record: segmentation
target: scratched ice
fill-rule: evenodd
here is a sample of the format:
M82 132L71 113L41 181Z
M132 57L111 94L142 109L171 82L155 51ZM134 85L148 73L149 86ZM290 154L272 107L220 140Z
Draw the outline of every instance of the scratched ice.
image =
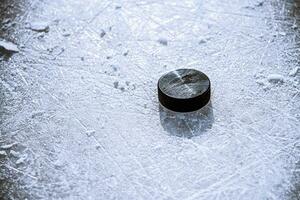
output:
M300 104L299 87L300 83L299 60L300 47L299 32L299 3L291 0L240 0L219 1L215 0L148 0L136 1L132 0L116 1L101 0L72 1L62 0L42 1L36 0L24 1L2 0L0 4L0 38L17 46L19 51L13 54L0 56L1 127L0 146L0 199L155 199L191 200L206 199L249 199L253 200L272 199L299 199L300 183ZM204 110L187 114L176 114L159 107L156 88L157 81L162 74L178 68L194 68L204 72L210 77L212 84L212 101ZM39 32L27 28L30 23L48 24L48 31Z

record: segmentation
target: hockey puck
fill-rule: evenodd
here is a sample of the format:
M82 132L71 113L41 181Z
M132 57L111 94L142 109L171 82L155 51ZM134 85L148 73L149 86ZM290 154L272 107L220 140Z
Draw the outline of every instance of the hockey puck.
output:
M203 73L199 71L192 69L179 69L174 71L169 72L161 77L158 82L158 96L160 103L166 108L178 112L189 112L197 110L205 106L209 102L210 98L210 90L211 86L209 78Z

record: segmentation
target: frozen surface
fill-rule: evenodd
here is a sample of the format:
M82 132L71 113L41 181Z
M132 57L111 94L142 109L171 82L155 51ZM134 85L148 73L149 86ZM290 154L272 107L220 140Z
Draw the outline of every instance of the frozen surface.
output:
M10 42L4 41L0 41L0 50L3 52L1 52L2 54L9 53L14 53L19 51L18 47L16 47L18 46Z
M34 22L29 24L28 23L28 28L34 31L41 32L48 32L49 30L49 26L47 22Z
M28 0L24 1L0 0L0 40L10 42L19 46L19 52L11 55L2 55L0 59L1 125L0 148L0 199L155 199L191 200L206 199L249 199L253 200L272 199L298 199L300 190L300 74L296 72L289 76L290 72L299 66L299 2L288 0L268 0L264 1L238 0L221 1L217 0L144 0L140 1L74 0ZM157 81L162 74L178 68L194 68L206 73L211 78L213 94L211 102L206 108L195 113L176 114L159 107L156 88ZM48 32L40 32L28 29L28 24L34 23L49 25ZM272 74L281 75L285 81L270 83L267 79Z

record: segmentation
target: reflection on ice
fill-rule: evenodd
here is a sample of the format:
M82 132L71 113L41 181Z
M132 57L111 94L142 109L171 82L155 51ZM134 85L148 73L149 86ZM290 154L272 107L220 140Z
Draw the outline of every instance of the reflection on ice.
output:
M164 129L171 135L181 137L191 138L195 136L198 136L205 133L208 129L212 128L212 125L214 121L213 109L210 101L206 106L199 110L194 112L182 113L173 112L173 111L167 109L160 105L159 106L160 122Z

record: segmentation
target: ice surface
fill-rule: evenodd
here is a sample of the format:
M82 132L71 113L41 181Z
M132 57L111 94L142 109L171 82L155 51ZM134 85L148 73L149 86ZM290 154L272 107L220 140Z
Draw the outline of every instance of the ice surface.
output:
M101 30L100 37L103 38L106 34L107 33L103 30Z
M20 157L16 162L16 165L19 165L24 163L27 157L25 156Z
M297 29L298 27L298 26L295 22L292 26L293 29Z
M88 137L90 137L94 135L95 134L95 130L88 130L86 133Z
M267 80L271 83L285 82L284 81L284 77L282 75L278 74L270 74L269 76L268 74Z
M19 153L13 150L11 150L10 153L13 157L19 157L21 155Z
M0 146L0 149L10 149L15 145L17 144L15 143L10 143L12 144L8 144Z
M49 30L49 24L46 22L32 22L29 24L29 28L34 31L41 32L48 32Z
M19 52L19 50L17 46L17 45L14 44L10 42L6 41L0 41L0 52L2 48L3 51L4 49L4 52L8 53L12 53Z
M0 156L0 199L85 199L122 200L133 199L158 200L217 199L282 200L299 199L300 183L300 73L292 77L288 74L299 65L300 38L298 29L294 28L294 23L299 27L299 2L290 0L238 0L144 0L140 1L76 0L28 1L2 0L0 4L0 38L23 46L22 51L8 58L0 56L0 108L0 147L14 143L11 147L2 149L8 156ZM157 98L157 81L161 75L178 68L194 68L208 75L212 84L212 101L205 109L192 113L174 113L160 107ZM27 22L49 22L51 31L40 33L27 28ZM270 74L280 74L285 80L280 84L269 83L267 79ZM159 38L166 40L168 45L159 44ZM200 42L204 38L210 38L204 43ZM71 33L66 38L64 32ZM101 38L103 29L106 34Z
M280 32L278 33L282 36L286 36L286 32Z
M164 38L160 38L159 40L158 38L158 42L162 45L167 46L168 44L168 40Z
M292 77L296 76L299 70L299 67L296 67L294 68L290 71L289 76L294 76Z
M7 156L7 153L4 151L0 150L0 157L3 156Z

